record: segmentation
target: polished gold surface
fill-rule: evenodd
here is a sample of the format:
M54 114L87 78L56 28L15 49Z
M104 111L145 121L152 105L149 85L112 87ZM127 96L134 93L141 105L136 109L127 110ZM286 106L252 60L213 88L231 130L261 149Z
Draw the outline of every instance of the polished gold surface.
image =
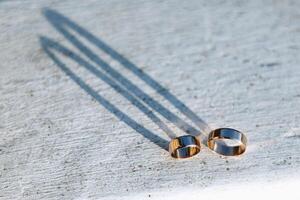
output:
M212 150L220 154L227 156L234 156L239 155L245 152L246 148L247 140L246 136L241 132L237 130L229 128L220 128L210 132L208 139L208 147ZM228 144L228 140L230 142L235 144L233 145ZM226 142L227 139L227 143Z
M172 139L169 145L169 151L172 157L177 158L188 158L193 156L200 152L200 143L199 139L193 136L189 135L184 135L186 136L182 136Z

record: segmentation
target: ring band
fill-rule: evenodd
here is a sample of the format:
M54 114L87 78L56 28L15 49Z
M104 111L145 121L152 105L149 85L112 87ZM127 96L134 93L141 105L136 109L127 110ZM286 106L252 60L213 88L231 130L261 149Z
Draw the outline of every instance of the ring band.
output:
M218 128L220 129L213 130L209 135L207 144L210 149L220 154L227 156L234 156L239 155L245 152L246 148L247 140L246 136L241 132L237 130L229 128ZM231 146L221 141L224 139L228 139L233 141L238 142L238 144L233 146Z
M200 141L196 137L189 135L185 135L172 139L171 142L169 144L169 151L172 157L177 158L188 158L193 156L200 152Z

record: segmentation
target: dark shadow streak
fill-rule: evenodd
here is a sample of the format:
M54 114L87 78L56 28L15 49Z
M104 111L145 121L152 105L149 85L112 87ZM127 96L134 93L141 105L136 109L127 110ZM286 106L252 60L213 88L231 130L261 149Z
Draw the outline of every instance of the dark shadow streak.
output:
M57 30L84 54L123 86L159 113L163 116L168 120L187 133L194 135L200 135L201 133L205 133L210 130L209 126L186 106L181 102L173 95L157 82L150 77L139 69L132 63L124 57L115 51L103 42L84 29L67 18L53 10L45 9L44 14ZM68 31L66 27L70 28L75 31L82 36L115 59L125 67L131 71L136 75L159 93L196 124L198 125L201 130L199 131L181 119L176 115L171 112L144 92L130 81L118 72L111 67L88 48L82 43L72 34Z
M136 100L132 99L132 96L124 91L116 85L115 85L113 81L100 72L99 71L95 71L96 69L88 63L72 52L55 42L44 37L41 37L40 40L43 49L47 54L55 63L59 68L85 91L95 99L109 111L116 116L119 120L124 122L136 131L152 142L164 149L167 151L168 141L156 135L152 132L141 125L124 113L99 94L88 85L79 77L71 70L59 59L55 55L50 49L57 51L57 52L69 57L95 74L99 77L117 90L121 93L128 99L135 102ZM135 103L140 109L146 111L150 111L145 109L145 107L141 107L140 103ZM153 119L152 113L150 118Z
M135 97L128 92L117 83L109 77L100 71L95 67L78 55L77 54L56 42L48 38L44 37L40 37L41 44L42 42L44 46L50 46L58 52L68 57L73 60L78 64L82 66L88 70L90 72L106 83L110 86L117 92L127 99L129 101L141 111L162 129L170 138L174 138L176 137L163 121L162 121L149 109L145 106Z

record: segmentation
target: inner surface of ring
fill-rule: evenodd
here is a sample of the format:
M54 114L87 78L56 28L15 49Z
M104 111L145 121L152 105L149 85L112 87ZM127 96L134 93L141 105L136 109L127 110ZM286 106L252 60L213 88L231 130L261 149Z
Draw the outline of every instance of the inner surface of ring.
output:
M196 154L200 152L200 148L197 146L187 146L185 147L179 148L174 151L172 156L176 158L186 158L191 157Z
M217 139L211 140L212 145L209 146L212 146L212 150L213 150L218 153L226 156L230 156L239 155L243 153L245 151L246 147L243 143L239 142L235 145L234 146L230 146L221 139L223 138L219 138ZM235 142L237 142L236 140Z

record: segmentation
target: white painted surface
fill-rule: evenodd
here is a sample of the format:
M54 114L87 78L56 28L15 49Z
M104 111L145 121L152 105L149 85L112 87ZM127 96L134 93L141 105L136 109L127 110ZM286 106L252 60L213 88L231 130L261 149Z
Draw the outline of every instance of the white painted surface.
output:
M167 191L159 191L150 193L143 193L134 194L126 196L118 197L109 197L106 199L129 199L133 200L148 199L156 199L160 200L169 199L188 199L192 200L205 199L209 200L220 199L226 200L239 199L249 200L256 199L267 199L271 198L275 200L283 199L287 198L296 199L300 198L299 192L297 192L300 182L299 180L281 180L270 183L264 182L260 182L244 184L239 185L235 183L231 183L227 185L216 185L203 189L199 190L198 188L190 187L183 187L174 189L170 189ZM83 199L81 196L77 199Z
M218 188L222 188L212 199L240 190L261 191L260 185L271 185L263 193L270 197L286 196L292 199L299 199L299 190L292 189L299 185L300 154L300 59L299 55L300 43L299 3L295 1L259 1L226 3L221 1L135 1L47 1L0 1L0 114L0 199L116 199L120 198L159 199L179 199L184 193L197 200L197 193L204 196ZM172 133L176 135L184 134L182 126L186 122L191 124L195 130L205 132L206 123L211 127L233 127L246 132L249 142L247 152L241 157L224 158L210 151L204 144L200 154L189 160L174 160L161 146L165 145ZM179 109L184 110L183 103L204 122L195 123L196 116L185 116ZM47 49L63 64L59 67L45 51ZM88 63L73 62L77 55ZM73 28L66 25L69 19L76 24ZM74 37L63 37L67 30ZM65 55L52 49L58 46ZM82 51L71 43L77 41ZM69 27L60 33L58 27ZM88 33L93 34L88 36L90 42L83 37ZM169 91L155 91L164 87ZM201 134L204 141L206 133ZM151 134L162 138L153 138ZM165 134L169 128L171 133ZM125 56L120 58L117 53Z

